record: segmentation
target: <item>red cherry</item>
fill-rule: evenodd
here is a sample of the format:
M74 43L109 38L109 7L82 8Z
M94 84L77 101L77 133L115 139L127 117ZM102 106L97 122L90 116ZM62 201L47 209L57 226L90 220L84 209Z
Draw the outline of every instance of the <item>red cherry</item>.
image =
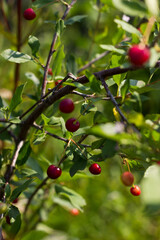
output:
M78 209L74 208L70 210L71 215L75 216L79 215L80 211Z
M62 80L59 80L55 81L55 86L57 86L61 81ZM59 88L62 88L62 85L60 85Z
M135 185L135 186L130 188L130 190L131 194L135 196L139 196L141 194L141 190L140 190L139 186Z
M60 102L59 107L60 111L64 113L71 113L74 109L74 104L72 100L68 98L67 98L65 99L64 99Z
M141 66L143 65L149 60L150 56L150 52L149 48L146 47L142 45L135 45L131 46L131 47L128 52L128 55L131 63L136 66Z
M125 172L121 175L121 179L122 183L126 186L132 186L132 185L134 181L134 177L132 173L127 171Z
M53 75L52 70L50 67L48 70L48 74L52 76Z
M74 118L71 118L67 120L66 123L66 129L71 132L74 132L78 130L80 126L80 125L79 121Z
M17 198L13 200L12 203L16 204L17 202L18 204L19 199Z
M23 15L26 20L33 20L36 16L36 14L32 8L29 8L25 10Z
M93 174L95 175L99 175L101 172L101 167L96 163L92 164L89 168L89 171Z
M54 165L50 165L47 170L47 174L49 178L54 179L58 178L58 176L59 178L62 172L61 168L57 167Z

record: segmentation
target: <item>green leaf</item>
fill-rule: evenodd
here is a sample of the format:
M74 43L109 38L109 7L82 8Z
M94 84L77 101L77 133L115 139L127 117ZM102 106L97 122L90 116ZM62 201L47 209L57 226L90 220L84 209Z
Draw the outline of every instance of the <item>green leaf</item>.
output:
M5 187L5 198L8 199L6 198L10 197L11 192L11 188L9 184L6 184Z
M34 135L35 137L34 141L33 139L33 144L36 145L43 143L46 139L46 133L44 132L40 132L40 131Z
M12 237L16 236L19 231L21 227L21 215L19 214L15 219L14 223L12 224L11 225L10 233L12 236ZM12 223L12 220L11 221Z
M54 117L54 116L50 118L48 124L49 125L55 125L60 126L63 133L64 135L66 132L65 122L64 119L61 117Z
M111 68L113 68L119 66L123 63L124 59L124 55L119 55L113 54L115 55L112 55L111 61L112 63ZM113 75L113 79L118 86L119 86L122 80L123 80L126 75L126 73L122 74Z
M34 179L30 179L26 181L26 182L15 189L14 189L10 198L11 203L14 199L18 198L19 195L26 190L33 180Z
M28 159L32 149L31 148L29 140L28 142L27 140L21 149L19 153L17 161L17 165L21 166L26 163L27 159Z
M68 198L74 207L81 210L81 207L84 207L86 204L86 202L83 197L76 192L71 189L68 188L64 186L58 185L56 183L55 187L56 193L60 195L61 196Z
M76 22L82 22L80 21L88 16L86 15L78 15L73 17L72 17L68 19L65 21L65 25L71 25Z
M102 125L96 126L95 125L92 129L88 130L88 133L99 137L103 137L104 138L113 140L125 145L133 144L134 145L140 146L140 144L138 140L138 136L136 134L132 134L124 132L124 126L122 123L118 122L116 123L107 123Z
M63 46L59 47L58 51L56 51L54 60L52 68L54 70L52 71L54 76L58 75L61 71L63 60L65 56L64 51L64 46L62 45Z
M92 102L86 102L81 105L80 113L83 115L85 115L91 112L93 112L97 111L97 107L94 106Z
M37 240L35 239L40 240L44 240L44 239L48 234L48 233L43 231L37 230L33 230L31 231L24 236L21 240L29 240L34 239Z
M98 81L94 75L89 73L90 72L86 72L86 75L89 80L90 86L90 87L94 92L99 93L101 92L100 81Z
M8 61L16 63L23 63L33 60L29 55L16 51L14 51L10 49L7 49L3 51L0 55L5 59Z
M28 44L30 47L32 51L32 55L36 57L36 54L39 50L40 44L38 38L37 38L34 36L30 35L28 40Z
M73 164L71 168L70 169L70 176L72 177L76 174L78 170L84 170L87 164L87 159L86 159L78 154L76 153L74 153Z
M35 85L37 87L40 83L39 79L35 76L36 75L31 72L26 72L25 75L27 78L28 79L32 81Z
M141 195L143 200L145 204L160 204L160 191L159 184L158 184L160 181L160 167L157 165L152 165L154 166L150 166L146 171L143 179L141 183L141 185L142 195Z
M22 101L22 93L24 89L25 84L21 85L20 86L16 88L15 94L14 94L9 107L9 111L12 112Z
M129 89L130 84L129 79L124 79L126 80L123 80L120 84L119 88L120 96L122 96L122 102L123 102Z
M50 121L50 118L47 117L43 114L41 114L41 117L44 123L44 125L46 125L47 126Z
M121 25L122 29L128 32L136 35L140 38L142 37L142 35L139 30L138 30L130 24L126 22L121 20L116 19L114 20L120 27Z
M61 18L60 20L58 20L55 27L56 29L56 31L59 37L61 35L65 27L64 22Z
M36 177L40 179L41 181L42 179L42 178L40 174L36 171L32 169L28 168L25 168L21 170L20 169L19 173L23 179L23 177L27 178L31 178Z
M4 107L3 106L3 102L1 96L0 98L0 108Z
M124 13L128 15L135 16L144 17L148 15L148 12L144 3L139 1L140 0L131 0L133 1L125 0L112 0L113 3L115 7Z
M73 206L69 200L65 200L58 197L54 197L53 201L55 201L53 202L59 205L65 209L69 210L73 209L74 206Z
M105 50L112 51L110 52L115 52L123 55L124 53L125 55L125 50L119 49L115 47L112 45L107 45L101 44L100 47ZM137 31L138 31L138 30L137 29Z
M73 74L74 75L78 74L77 73L77 67L76 60L74 56L75 55L70 55L67 57L66 66L67 72L69 72Z
M114 156L116 152L116 150L117 142L116 142L112 140L107 139L104 144L103 148L102 149L102 157L105 158L110 158Z
M94 114L94 119L93 120L94 124L102 123L106 123L107 119L104 115L104 114L99 111L96 111L95 116Z
M17 124L22 122L21 121L19 118L20 117L15 117L10 119L9 118L9 122Z
M149 0L145 0L145 2L147 6L148 10L151 14L151 16L158 16L159 12L159 7L158 0L152 0L152 2Z
M91 88L87 87L80 83L76 82L71 83L67 82L66 81L65 85L69 85L75 87L76 87L81 90L84 91L89 91L90 89Z
M34 7L38 9L39 8L46 7L44 6L49 6L49 5L57 3L57 1L55 0L36 0L36 1L32 3L32 7Z
M104 139L100 139L98 140L94 142L93 141L91 146L92 150L97 149L98 149L102 146L105 141Z

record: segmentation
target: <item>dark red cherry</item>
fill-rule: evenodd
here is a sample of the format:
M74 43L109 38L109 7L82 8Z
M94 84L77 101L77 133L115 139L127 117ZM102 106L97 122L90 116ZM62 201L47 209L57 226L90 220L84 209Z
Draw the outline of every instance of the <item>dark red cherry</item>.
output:
M97 163L93 163L89 168L89 170L92 174L97 175L99 175L101 172L101 168Z
M74 109L74 104L72 100L72 99L67 98L65 99L64 99L60 102L59 107L60 111L64 113L71 113Z
M71 118L67 120L66 123L66 129L71 132L74 132L78 130L80 126L80 125L79 121L74 118Z
M29 8L25 10L23 14L24 18L27 20L33 20L36 16L36 14L32 8Z
M50 165L47 170L47 174L49 178L53 179L57 179L59 176L60 178L60 176L62 172L61 168L58 167L54 165Z

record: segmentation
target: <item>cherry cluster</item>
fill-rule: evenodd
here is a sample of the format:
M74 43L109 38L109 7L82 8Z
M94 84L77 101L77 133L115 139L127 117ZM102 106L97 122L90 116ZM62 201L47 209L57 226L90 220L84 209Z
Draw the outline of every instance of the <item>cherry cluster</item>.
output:
M121 179L122 183L126 186L132 186L130 189L131 194L135 196L139 196L141 193L140 187L136 185L134 185L134 177L132 173L128 171L124 172L121 176Z
M66 98L62 100L59 105L59 110L63 113L69 113L73 112L74 108L74 104L71 98ZM58 167L54 165L50 165L48 168L47 173L48 177L52 179L56 179L60 176L62 172L61 168ZM66 129L71 132L74 132L78 130L80 126L80 125L79 121L75 118L69 118L66 122ZM89 168L90 173L92 173L94 175L99 175L101 172L101 168L97 163L93 163Z

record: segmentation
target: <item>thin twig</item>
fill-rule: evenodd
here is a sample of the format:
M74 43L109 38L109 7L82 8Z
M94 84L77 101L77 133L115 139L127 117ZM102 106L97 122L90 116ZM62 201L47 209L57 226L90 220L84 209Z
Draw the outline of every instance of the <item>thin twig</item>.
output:
M100 79L107 93L107 96L109 96L112 102L116 108L119 114L120 115L123 122L128 124L128 121L120 109L117 102L116 101L114 97L111 93L108 86L105 81L104 78L100 77Z
M48 70L52 57L52 56L55 51L54 47L58 37L58 33L56 31L53 36L53 37L50 49L47 60L46 64L44 68L44 74L43 79L42 86L41 99L45 94L47 82L47 78ZM72 0L71 4L66 6L66 10L65 10L64 14L61 19L64 20L68 14L71 8L76 2L76 0Z
M97 57L93 59L88 63L82 67L77 71L77 75L78 74L88 68L94 63L107 55L108 55L109 51L106 51L102 53Z
M21 48L21 25L22 23L21 18L21 14L22 4L21 0L18 0L17 3L17 51L20 52ZM16 63L15 68L14 83L14 89L13 91L14 93L18 85L20 72L20 64Z
M34 122L33 127L39 130L43 131L48 135L52 136L52 137L65 142L68 143L69 140L59 136L51 133L45 130L43 130L43 126L40 126L35 123Z
M39 190L40 189L44 186L49 178L47 177L41 182L42 183L38 185L38 186L31 195L28 200L24 210L24 218L26 214L26 213L31 202L34 197Z
M17 144L15 148L14 154L12 158L11 163L7 166L7 170L6 170L4 178L5 178L6 182L9 182L15 168L16 163L19 153L19 152L21 149L24 143L23 139L22 141L21 139Z

